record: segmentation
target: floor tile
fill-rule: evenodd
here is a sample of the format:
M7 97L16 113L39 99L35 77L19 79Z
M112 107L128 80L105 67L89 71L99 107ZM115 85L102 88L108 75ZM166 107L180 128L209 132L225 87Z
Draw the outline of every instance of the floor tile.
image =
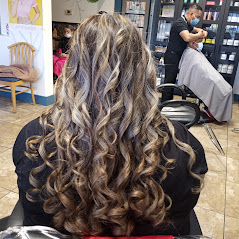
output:
M211 140L208 135L205 129L202 125L198 125L194 127L192 127L190 128L190 132L197 138L204 148L205 150L207 149L214 153L218 155L222 155L221 154ZM228 143L227 136L225 137L221 135L222 132L226 133L226 129L223 129L219 131L219 129L217 129L221 126L215 126L217 127L215 128L212 127L214 132L219 142L225 153L226 155L227 149L227 145ZM223 126L221 127L225 128L225 126Z
M218 172L209 171L206 175L205 178L205 184L200 195L197 206L209 210L222 214L224 214L225 196L225 175L221 174Z
M11 112L9 112L5 110L0 109L0 114L2 122L3 121L12 122L16 120L31 114L32 112L28 110L23 110L23 109L20 111L15 112L17 113Z
M12 149L10 149L0 154L0 187L2 187L6 189L11 190L15 189L17 186L17 177L15 173L15 165L13 164L12 155Z
M1 153L7 150L9 148L2 146L0 146L0 153Z
M203 208L196 206L195 208L195 212L197 216L198 220L204 236L210 237L216 239L223 239L224 221L224 215L222 214L217 213L213 211L207 210Z
M226 216L225 219L225 235L224 239L235 239L239 237L239 219L231 217Z
M19 125L23 127L24 126L31 121L40 116L40 113L38 112L33 112L32 114L21 118L22 119L18 119L12 122L13 123Z
M215 172L219 172L225 175L226 175L226 156L221 156L223 155L216 153L218 152L213 152L215 151L213 147L213 150L210 150L206 149L205 152L209 172L213 171Z
M0 126L1 137L0 138L0 145L8 148L12 148L17 136L22 128L22 126L16 124L10 123L7 124L3 126Z
M7 195L9 192L10 194L10 191L4 188L0 187L0 199Z
M230 146L228 149L227 156L227 157L237 159L239 159L239 147Z
M238 151L239 149L239 127L238 130L235 130L235 127L229 127L228 130L228 145L229 149L231 147L238 147Z
M16 188L12 190L12 192L19 193L19 190L17 186Z
M228 158L227 159L227 180L231 182L238 183L239 185L239 161L238 159Z
M12 192L11 192L5 196L4 197L0 199L0 218L2 218L10 215L17 202L19 198L19 197L16 193Z
M233 182L227 181L226 192L226 216L237 218L239 219L239 184Z

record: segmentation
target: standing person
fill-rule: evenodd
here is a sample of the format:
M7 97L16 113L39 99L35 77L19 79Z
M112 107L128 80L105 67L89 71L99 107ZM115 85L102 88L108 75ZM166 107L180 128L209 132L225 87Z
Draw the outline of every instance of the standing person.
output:
M175 21L171 28L168 46L164 57L165 63L165 79L164 83L175 83L178 71L178 66L183 52L186 48L188 43L200 39L207 37L207 32L202 29L193 26L197 25L202 14L202 8L197 4L193 4L189 9L185 16L180 17L179 19ZM173 99L173 89L165 89L163 92L161 102L164 102L165 100L169 100Z
M118 14L111 15L103 13L91 16L82 23L72 37L70 50L62 73L55 85L55 102L50 109L24 127L18 136L13 149L13 157L18 177L19 199L24 209L24 225L44 225L67 231L74 238L81 238L81 235L100 236L186 235L190 233L190 212L197 202L204 174L208 171L203 148L196 138L181 123L171 122L162 116L158 108L158 98L156 90L156 78L154 65L150 50L144 42L140 33L131 21Z
M34 25L36 20L40 17L40 11L37 5L36 0L11 0L11 14L13 18L17 17L17 23L20 24L30 24ZM35 11L35 15L33 19L31 21L30 16L30 12L32 7L33 7Z

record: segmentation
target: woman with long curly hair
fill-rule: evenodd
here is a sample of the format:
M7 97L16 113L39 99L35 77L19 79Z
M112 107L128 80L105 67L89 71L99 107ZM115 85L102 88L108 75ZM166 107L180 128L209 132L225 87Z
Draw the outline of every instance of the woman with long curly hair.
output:
M13 151L13 156L17 174L20 198L24 211L24 225L46 225L71 234L74 239L82 235L101 236L133 236L169 234L174 235L184 235L189 233L189 213L196 204L203 181L203 176L208 170L202 146L183 125L170 121L163 117L158 109L158 98L156 90L156 79L154 66L150 51L143 41L140 33L129 20L120 15L104 14L91 16L81 24L72 38L69 55L62 73L55 86L55 104L38 118L27 124L18 135Z

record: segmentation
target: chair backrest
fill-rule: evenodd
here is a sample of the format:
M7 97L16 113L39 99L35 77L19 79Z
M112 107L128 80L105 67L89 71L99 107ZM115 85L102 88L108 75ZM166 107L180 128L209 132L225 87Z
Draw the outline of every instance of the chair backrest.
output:
M168 100L159 105L159 109L161 110L161 114L171 120L177 121L183 124L188 128L189 128L198 122L200 118L200 109L198 105L194 102L192 102L185 100Z
M20 42L13 44L7 47L10 49L10 64L26 64L31 66L32 67L33 58L33 54L35 50L31 45L25 42Z
M180 94L182 98L182 100L186 100L186 93L183 88L184 87L179 86L175 84L169 83L164 83L166 84L162 84L158 86L157 85L157 90L158 92L163 91L164 88L168 88L175 89L179 94L180 92Z

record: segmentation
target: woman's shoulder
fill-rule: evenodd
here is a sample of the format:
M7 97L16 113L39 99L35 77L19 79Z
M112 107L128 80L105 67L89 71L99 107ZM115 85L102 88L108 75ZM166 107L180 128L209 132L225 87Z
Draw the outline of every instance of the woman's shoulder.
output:
M41 134L41 129L42 129L39 121L40 117L37 117L37 118L31 121L24 126L20 132L19 135L27 137L27 138L34 135L38 135Z
M34 135L41 135L41 131L42 131L39 121L39 117L35 119L34 119L24 126L18 135L15 142L13 149L13 151L17 149L19 150L21 149L25 149L25 143L28 138Z
M198 148L203 148L201 144L194 135L190 132L186 126L180 123L175 121L171 121L171 122L173 125L175 132L175 137L182 142L189 144L193 149Z

